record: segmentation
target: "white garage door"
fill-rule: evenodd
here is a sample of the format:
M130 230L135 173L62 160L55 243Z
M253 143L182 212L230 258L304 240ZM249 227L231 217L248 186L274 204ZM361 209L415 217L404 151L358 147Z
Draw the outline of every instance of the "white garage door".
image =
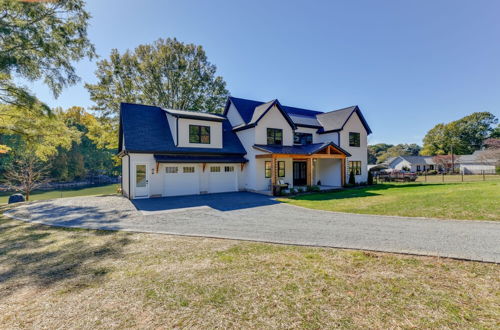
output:
M164 189L164 195L168 196L191 195L200 193L199 182L199 171L198 164L166 164L164 176L165 176Z
M237 180L236 165L232 164L210 164L208 167L208 173L209 177L208 182L208 192L210 193L229 192L238 190L237 184Z

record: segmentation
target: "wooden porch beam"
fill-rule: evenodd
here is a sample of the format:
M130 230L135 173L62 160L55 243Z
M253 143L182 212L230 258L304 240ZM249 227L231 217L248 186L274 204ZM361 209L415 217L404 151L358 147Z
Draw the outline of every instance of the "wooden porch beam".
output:
M246 163L241 163L241 171L243 171L245 164Z
M208 163L202 163L202 171L205 172L206 164Z
M158 162L156 162L156 174L158 174L159 168L160 163Z
M271 188L273 192L274 186L275 184L276 186L276 158L274 154L273 153L271 160Z
M341 186L345 186L346 180L346 160L344 157L341 161Z
M312 185L312 183L313 177L312 179L313 173L313 160L312 158L308 158L307 161L307 185L310 186Z
M264 158L268 159L271 158L291 158L306 159L314 158L335 159L341 159L346 158L346 156L342 154L315 154L311 155L295 154L264 154L260 155L256 155L255 157L259 159Z

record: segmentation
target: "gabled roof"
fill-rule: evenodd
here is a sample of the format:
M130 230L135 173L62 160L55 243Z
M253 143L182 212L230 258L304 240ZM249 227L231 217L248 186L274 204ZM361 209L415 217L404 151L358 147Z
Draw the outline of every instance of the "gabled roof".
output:
M120 110L119 147L119 152L124 151L142 153L182 153L215 154L237 154L244 155L246 152L227 119L222 122L223 136L223 148L202 148L176 147L174 141L166 115L166 111L159 107L127 103L121 103Z
M286 154L307 155L311 155L317 153L321 151L329 146L332 146L337 149L344 154L350 158L351 154L334 143L332 142L327 142L325 143L321 143L302 145L287 146L277 145L253 145L254 148L265 152L279 154Z
M338 131L342 129L353 113L357 113L368 134L372 132L358 106L353 106L346 108L325 112L317 111L281 105L278 100L274 100L267 103L263 102L233 97L229 97L224 114L226 116L231 101L234 105L245 123L235 129L239 130L255 126L257 118L262 118L263 109L267 109L270 104L276 102L291 121L295 125L307 127L318 128L318 133L326 133L334 131Z
M323 128L319 133L325 133L329 132L342 130L347 122L354 113L356 113L360 119L367 132L367 134L371 134L372 132L360 110L358 106L349 107L320 114L316 116L318 121Z
M274 105L281 113L290 126L294 129L296 128L295 124L281 105L277 99L270 101L265 103L261 102L252 109L251 108L252 105L256 104L255 101L247 102L249 100L238 99L243 111L242 111L235 105L237 109L245 123L232 129L241 130L248 128L255 127L258 123L267 113ZM224 115L228 115L227 114L229 103L228 103L224 112ZM229 100L233 101L234 98L230 97Z
M405 160L411 164L423 164L434 165L435 163L433 159L433 156L399 156L397 157L389 158L386 162L387 164L391 164L398 159Z

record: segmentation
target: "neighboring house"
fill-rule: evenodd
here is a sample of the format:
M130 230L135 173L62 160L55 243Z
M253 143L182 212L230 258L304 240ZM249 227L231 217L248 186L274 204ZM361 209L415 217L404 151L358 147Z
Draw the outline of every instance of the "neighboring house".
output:
M389 159L385 162L389 168L400 170L408 169L412 172L419 172L431 170L440 170L439 165L436 164L433 159L433 156L400 156L394 157Z
M496 167L500 165L500 161L498 151L495 153L491 150L476 150L472 155L467 155L457 156L459 157L458 161L460 170L461 173L470 174L495 173Z
M223 115L198 112L164 109L158 107L125 103L121 103L119 138L119 155L122 159L122 191L128 198L144 198L158 196L169 196L236 191L253 191L269 193L274 184L287 184L292 187L320 184L324 186L337 187L345 185L347 173L352 170L355 174L356 182L365 182L367 178L367 136L371 131L359 108L354 106L325 113L281 105L277 99L266 103L238 98L229 97Z

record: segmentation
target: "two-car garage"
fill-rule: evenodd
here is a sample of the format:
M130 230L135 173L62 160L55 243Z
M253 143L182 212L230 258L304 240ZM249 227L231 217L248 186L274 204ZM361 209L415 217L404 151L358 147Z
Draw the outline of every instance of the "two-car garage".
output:
M190 195L204 193L216 193L238 191L238 176L237 174L238 164L230 163L206 163L202 164L198 163L164 163L162 167L164 178L164 196L171 196Z

